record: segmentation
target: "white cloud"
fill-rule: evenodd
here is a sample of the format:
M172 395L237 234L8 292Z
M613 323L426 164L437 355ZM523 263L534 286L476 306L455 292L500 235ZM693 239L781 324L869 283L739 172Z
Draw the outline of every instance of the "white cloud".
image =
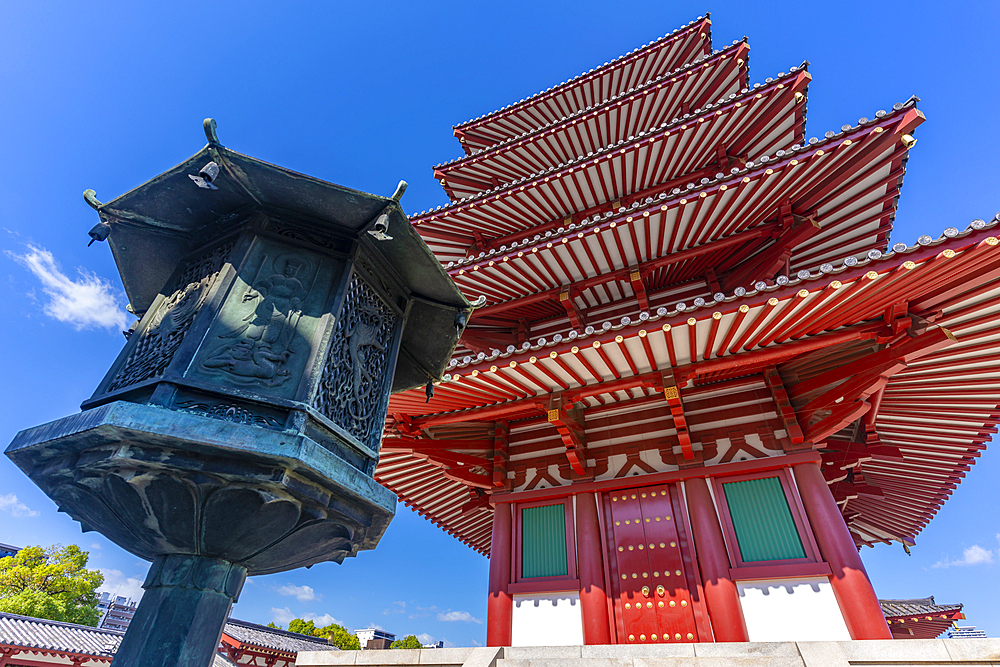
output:
M329 614L318 615L310 613L306 613L302 618L307 621L312 620L317 628L323 627L334 623L339 625L343 625L341 622Z
M416 635L416 638L423 644L428 644L436 642L435 638L427 633L421 633Z
M142 598L143 592L142 586L143 580L136 577L129 577L119 570L115 569L102 569L101 571L105 578L103 585L98 589L101 591L106 591L113 596L120 596L132 599L137 602Z
M482 620L476 618L466 611L448 611L437 615L438 620L448 622L453 621L474 622L472 623L482 624Z
M932 567L939 568L945 568L953 566L966 566L984 564L989 564L994 562L994 556L993 552L978 545L973 545L963 551L963 555L962 559L952 561L947 559L935 563Z
M286 626L290 621L295 619L296 617L287 606L284 608L271 608L271 621L282 626Z
M102 545L100 543L94 542L90 545L90 549L96 550L100 550L102 549Z
M118 330L126 329L126 314L119 302L119 291L107 280L83 269L77 269L78 276L75 280L61 271L52 253L44 248L28 245L28 252L19 255L8 251L8 255L33 273L42 282L42 288L49 301L42 306L45 313L56 320L69 324L78 330L89 328L107 328Z
M294 596L301 602L305 602L319 600L321 596L317 595L312 587L308 586L296 586L291 584L287 584L276 589L277 594L284 596Z
M15 494L11 493L4 495L0 495L0 511L8 512L18 518L39 516L39 512L32 510L26 505L18 500Z

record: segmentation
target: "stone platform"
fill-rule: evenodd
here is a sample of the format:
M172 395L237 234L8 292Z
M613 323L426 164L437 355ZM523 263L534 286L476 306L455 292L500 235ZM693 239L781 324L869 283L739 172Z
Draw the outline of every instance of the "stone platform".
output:
M752 667L914 667L927 665L1000 666L1000 639L902 640L821 642L728 643L671 644L667 645L519 647L299 652L296 663L298 667L346 667L351 666L392 667Z

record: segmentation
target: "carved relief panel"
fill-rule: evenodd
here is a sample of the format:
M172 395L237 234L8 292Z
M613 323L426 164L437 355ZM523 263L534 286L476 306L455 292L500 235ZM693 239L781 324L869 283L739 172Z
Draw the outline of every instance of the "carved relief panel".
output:
M206 300L234 246L234 241L229 241L190 261L175 283L174 288L147 316L148 321L135 335L134 344L129 355L109 384L107 392L115 391L163 374Z
M327 308L331 289L339 275L341 262L306 251L284 247L259 238L250 251L229 291L222 307L189 371L190 376L204 378L217 383L290 399L294 397L300 379L311 354L321 320Z
M381 437L392 377L390 364L394 357L397 326L400 318L356 272L350 280L340 313L335 324L330 348L313 405L318 411L369 447L377 451Z

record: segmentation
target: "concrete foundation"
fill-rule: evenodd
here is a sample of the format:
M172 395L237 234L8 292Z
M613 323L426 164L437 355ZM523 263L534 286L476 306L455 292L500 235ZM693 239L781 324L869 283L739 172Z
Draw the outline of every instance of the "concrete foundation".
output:
M319 652L299 652L296 663L299 667L396 666L443 667L872 667L883 665L894 667L915 667L927 665L1000 666L1000 639L937 640L896 640L821 642L691 643L687 644L519 647Z

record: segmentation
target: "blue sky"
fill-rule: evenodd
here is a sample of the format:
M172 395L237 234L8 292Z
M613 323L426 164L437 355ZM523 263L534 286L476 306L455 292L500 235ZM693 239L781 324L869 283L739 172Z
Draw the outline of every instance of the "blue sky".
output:
M124 295L107 245L85 246L97 215L81 201L87 187L105 202L181 161L204 145L201 119L216 117L222 142L235 150L350 187L389 196L400 178L411 183L402 204L411 213L444 203L445 195L432 177L431 166L461 154L451 126L523 98L638 47L711 10L716 49L748 34L752 82L810 60L807 134L817 136L917 94L928 120L916 133L892 240L911 241L1000 211L995 151L1000 61L997 50L1000 4L959 2L861 3L825 2L617 2L520 3L126 2L10 4L0 25L0 280L5 285L0 344L8 360L1 389L0 447L19 430L70 414L89 396L123 345ZM234 615L263 623L298 616L336 619L353 629L373 625L466 646L485 641L487 562L401 505L379 549L345 563L250 579ZM899 545L864 549L863 556L880 597L936 596L939 602L964 602L969 621L1000 637L1000 532L997 453L988 450L906 557ZM134 594L147 566L94 532L86 535L4 457L0 457L0 542L18 544L76 543L91 550L93 565L106 571L111 589Z

